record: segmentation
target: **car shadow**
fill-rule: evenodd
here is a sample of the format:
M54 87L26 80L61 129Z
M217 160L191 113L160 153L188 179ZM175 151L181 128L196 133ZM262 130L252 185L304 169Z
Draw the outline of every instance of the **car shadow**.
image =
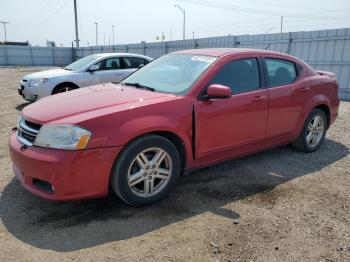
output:
M26 108L26 106L31 104L33 102L25 102L23 103L18 105L14 108L18 111L22 111L25 106Z
M314 173L327 166L343 158L350 153L346 146L332 140L326 139L321 149L317 152L310 154L305 154L295 151L290 146L281 147L195 171L189 175L181 178L179 183L173 192L163 201L148 207L134 208L126 205L111 193L107 198L67 203L61 202L51 202L40 199L22 189L18 181L14 178L5 188L0 199L0 216L3 224L10 233L21 241L39 248L65 252L77 250L119 240L123 240L142 235L147 233L205 212L212 212L219 216L234 220L240 217L235 211L225 208L226 204L260 193L271 201L272 196L267 193L277 186L296 178Z

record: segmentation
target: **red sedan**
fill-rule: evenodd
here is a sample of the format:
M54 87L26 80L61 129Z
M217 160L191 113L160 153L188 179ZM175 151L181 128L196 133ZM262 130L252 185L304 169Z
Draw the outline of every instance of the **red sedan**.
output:
M15 173L23 186L32 193L44 198L54 200L71 200L106 196L110 185L120 198L130 205L147 205L160 200L175 186L181 173L251 153L290 143L297 149L304 152L314 152L320 148L327 130L337 117L339 104L337 83L333 73L316 71L302 61L289 55L269 51L245 49L199 49L178 52L162 56L131 75L120 84L102 84L42 99L24 108L16 131L10 136L10 152Z

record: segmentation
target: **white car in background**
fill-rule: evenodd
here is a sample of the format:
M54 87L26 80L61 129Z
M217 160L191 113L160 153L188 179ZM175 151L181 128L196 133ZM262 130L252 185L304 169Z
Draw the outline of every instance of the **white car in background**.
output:
M82 87L103 83L113 82L118 83L135 71L153 60L152 58L145 56L136 54L124 53L106 53L102 54L95 54L84 57L63 68L43 71L27 75L22 78L18 90L19 94L26 100L30 101L34 101L46 96L68 91Z

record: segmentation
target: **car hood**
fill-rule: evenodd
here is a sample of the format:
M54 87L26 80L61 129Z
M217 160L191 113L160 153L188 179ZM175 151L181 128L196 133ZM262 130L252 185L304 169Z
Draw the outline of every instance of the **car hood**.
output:
M35 73L29 74L23 77L23 79L27 79L27 80L36 78L49 77L64 75L70 74L73 72L71 71L66 70L59 68L55 69L54 69L37 72Z
M55 123L75 124L88 119L105 115L119 111L133 109L133 108L148 105L153 103L162 102L178 98L176 95L153 92L146 90L133 87L117 85L112 83L104 84L86 87L65 93L53 95L42 99L32 104L25 107L22 112L25 119L32 122L40 124Z

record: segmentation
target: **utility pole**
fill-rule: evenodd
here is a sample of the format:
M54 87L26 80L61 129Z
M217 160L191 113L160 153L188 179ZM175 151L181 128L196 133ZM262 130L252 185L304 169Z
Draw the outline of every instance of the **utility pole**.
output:
M185 9L178 5L175 5L173 6L177 8L182 12L183 16L183 40L185 40L185 26L186 16Z
M79 48L79 43L78 28L78 24L77 9L77 5L76 0L74 0L74 6L75 22L75 26L76 42L76 47Z
M195 35L193 31L192 33L193 37L193 41L195 39Z
M283 31L283 16L281 16L281 20L280 29L280 33L284 32Z
M8 21L0 21L0 23L2 23L4 28L5 42L7 42L7 35L6 28L6 24L10 24L9 23Z
M99 23L95 22L96 30L96 46L98 46L98 24Z
M114 34L114 25L112 25L112 43L114 47L115 42L114 39L115 41Z
M105 31L103 34L103 45L105 45Z

